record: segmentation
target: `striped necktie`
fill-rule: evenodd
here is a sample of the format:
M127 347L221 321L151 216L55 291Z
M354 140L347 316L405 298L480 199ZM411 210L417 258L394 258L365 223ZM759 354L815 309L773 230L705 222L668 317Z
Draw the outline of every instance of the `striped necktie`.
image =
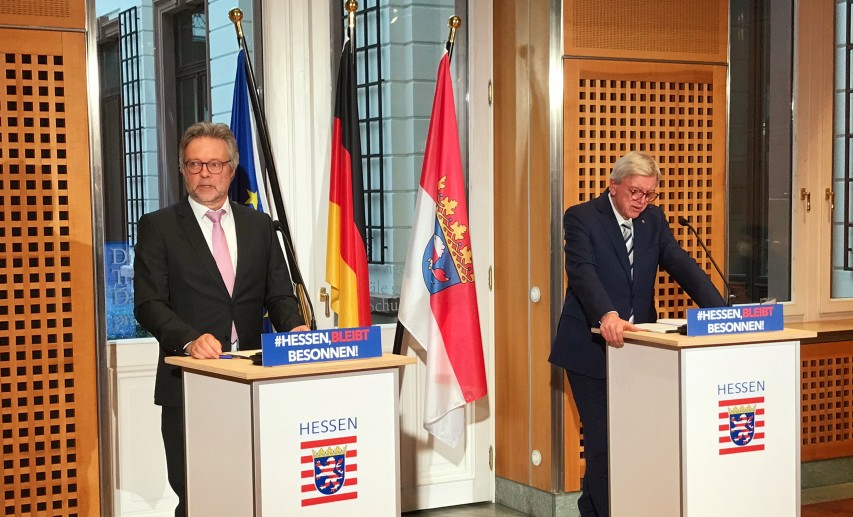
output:
M632 224L626 220L625 222L621 223L621 228L623 237L627 251L628 255L629 262L631 266L631 277L633 280L633 256L634 246Z
M633 282L633 258L634 244L632 223L629 221L621 222L621 229L627 252L630 266L630 277ZM628 320L632 324L634 320L633 307L631 307L631 311Z

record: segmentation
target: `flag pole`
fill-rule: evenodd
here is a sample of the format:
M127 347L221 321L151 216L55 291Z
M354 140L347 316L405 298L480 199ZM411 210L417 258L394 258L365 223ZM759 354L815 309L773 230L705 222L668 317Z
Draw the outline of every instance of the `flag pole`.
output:
M448 61L452 60L452 54L455 43L456 32L458 28L462 25L462 21L460 17L453 15L448 20L448 25L450 29L448 40L446 44L446 48L448 53Z
M448 26L450 29L448 40L445 47L448 54L448 61L450 61L452 57L452 52L455 45L455 41L457 29L462 26L462 21L460 17L453 15L448 20ZM398 318L396 327L392 353L396 355L400 355L402 351L402 343L404 332L404 327Z
M352 42L350 46L350 52L354 54L354 50L355 46L354 37L356 22L356 12L358 8L358 2L355 0L347 0L345 3L345 9L347 12L347 37Z
M288 264L291 278L299 305L300 311L306 324L312 329L316 329L316 323L310 298L298 265L285 210L272 152L268 129L264 112L258 93L255 77L242 27L243 11L237 7L229 11L229 18L235 26L239 46L244 52L249 96L254 114L263 161L263 167L266 179L269 183L278 219L274 223L275 228L282 236L284 244L284 250ZM290 329L275 329L281 331Z

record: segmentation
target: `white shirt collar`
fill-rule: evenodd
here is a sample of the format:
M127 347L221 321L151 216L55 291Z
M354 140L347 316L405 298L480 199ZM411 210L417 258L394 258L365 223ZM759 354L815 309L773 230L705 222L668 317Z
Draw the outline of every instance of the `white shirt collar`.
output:
M616 208L614 203L612 194L608 193L608 198L610 202L613 212L617 220L617 224L621 226L623 222L627 222L632 228L633 224L632 219L626 219L620 214Z
M192 210L197 220L202 220L210 209L207 207L196 201L191 197L188 196L188 200ZM232 208L230 203L227 199L226 201L220 209L224 210L228 214L229 218L232 217Z

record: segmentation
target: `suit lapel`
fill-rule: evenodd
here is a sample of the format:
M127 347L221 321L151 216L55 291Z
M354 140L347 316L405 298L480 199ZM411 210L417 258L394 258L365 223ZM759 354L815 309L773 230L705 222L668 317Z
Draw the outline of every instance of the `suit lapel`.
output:
M248 237L249 227L248 229L249 221L245 216L247 215L243 210L239 210L235 203L231 203L231 212L234 218L235 229L237 240L237 253L238 257L235 275L234 294L237 293L246 270L249 266L248 257L240 258L241 252L248 249L248 242L244 242Z
M188 200L186 198L177 206L177 210L179 223L187 238L197 255L198 261L201 265L213 278L215 283L220 286L224 293L227 294L227 289L218 268L215 260L202 232L202 230L189 204Z
M633 221L634 235L634 270L636 271L641 268L647 258L650 245L653 240L649 235L653 233L647 219L647 208Z

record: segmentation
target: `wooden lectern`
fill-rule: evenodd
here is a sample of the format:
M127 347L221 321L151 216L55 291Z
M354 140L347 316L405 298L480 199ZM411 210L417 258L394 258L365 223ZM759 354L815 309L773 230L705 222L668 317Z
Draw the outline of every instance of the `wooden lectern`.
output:
M799 515L800 501L800 387L799 340L816 336L815 332L787 329L779 331L695 337L647 332L626 332L624 348L607 347L610 480L610 507L612 517L672 516L769 515L780 517Z
M269 367L254 366L246 359L198 360L186 357L166 357L166 362L183 368L188 511L190 516L308 516L347 515L396 516L400 514L398 389L399 366L414 363L415 358L386 354L376 358Z

